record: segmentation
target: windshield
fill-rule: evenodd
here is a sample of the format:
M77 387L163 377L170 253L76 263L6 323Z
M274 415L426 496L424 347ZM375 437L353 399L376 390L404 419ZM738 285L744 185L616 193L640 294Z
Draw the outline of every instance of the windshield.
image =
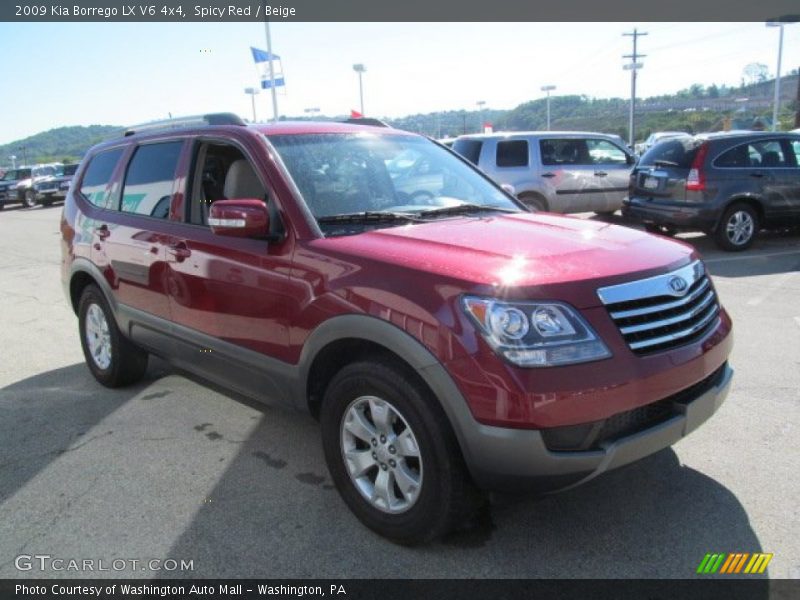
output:
M0 178L0 181L13 181L17 179L17 170L13 169L12 169L8 171Z
M37 167L33 169L33 176L38 178L41 177L45 177L54 176L57 171L55 166L40 166L42 167Z
M75 175L76 172L78 167L78 164L72 164L70 165L65 165L63 168L63 176L71 176Z
M336 134L269 135L269 140L276 148L311 212L324 226L330 217L360 213L391 213L425 217L427 212L440 217L454 213L438 209L460 207L477 209L521 210L509 197L472 168L443 148L423 137L404 135ZM386 219L373 220L369 223L390 226L403 222Z

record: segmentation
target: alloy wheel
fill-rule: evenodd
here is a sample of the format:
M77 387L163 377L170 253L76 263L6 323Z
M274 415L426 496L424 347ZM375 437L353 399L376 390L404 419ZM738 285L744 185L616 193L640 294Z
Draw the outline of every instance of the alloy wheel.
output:
M417 438L405 418L391 403L374 396L361 396L353 401L345 411L341 421L340 438L342 457L351 480L362 496L374 507L385 513L396 514L409 510L419 498L423 479L423 467Z
M85 327L85 336L90 355L97 367L103 370L108 369L111 363L112 355L112 347L109 326L104 313L100 306L93 303L87 308Z
M755 225L752 216L744 210L740 210L733 213L728 220L726 226L726 234L732 245L740 246L748 242L754 233Z

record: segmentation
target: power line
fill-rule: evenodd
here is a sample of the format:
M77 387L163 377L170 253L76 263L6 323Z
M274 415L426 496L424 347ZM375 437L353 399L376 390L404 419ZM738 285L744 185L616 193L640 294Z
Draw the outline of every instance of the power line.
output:
M623 55L623 59L630 58L631 62L622 68L631 70L631 95L629 119L629 146L633 149L635 142L635 130L634 123L636 92L636 86L637 70L644 65L637 60L646 56L637 52L637 45L638 37L648 35L648 32L639 32L635 27L632 33L624 33L621 35L632 37L633 52L629 55Z

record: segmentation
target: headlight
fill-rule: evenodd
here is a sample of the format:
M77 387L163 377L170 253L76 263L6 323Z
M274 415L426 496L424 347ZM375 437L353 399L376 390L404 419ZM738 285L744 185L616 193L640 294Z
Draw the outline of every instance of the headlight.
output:
M585 320L572 308L561 302L510 302L471 296L465 296L462 301L465 312L477 326L483 336L495 351L517 366L528 367L550 367L592 361L610 357L611 353Z

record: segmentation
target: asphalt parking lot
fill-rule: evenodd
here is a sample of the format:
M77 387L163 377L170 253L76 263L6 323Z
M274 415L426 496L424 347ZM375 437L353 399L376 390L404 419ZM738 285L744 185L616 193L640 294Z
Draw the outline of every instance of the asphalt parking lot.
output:
M59 207L29 209L6 208L0 215L0 299L3 309L0 351L0 577L162 576L183 577L653 577L690 578L706 552L774 552L767 575L773 578L800 577L800 232L765 234L747 254L723 254L705 236L681 236L701 250L735 326L734 383L730 397L712 420L674 447L571 491L550 497L498 496L474 523L434 545L410 549L391 544L362 527L333 490L325 467L316 423L307 415L272 409L189 379L154 359L144 382L126 390L110 391L95 383L84 364L77 333L77 322L61 291L59 273ZM42 554L68 559L181 559L193 561L194 571L123 572L17 571L15 557Z

